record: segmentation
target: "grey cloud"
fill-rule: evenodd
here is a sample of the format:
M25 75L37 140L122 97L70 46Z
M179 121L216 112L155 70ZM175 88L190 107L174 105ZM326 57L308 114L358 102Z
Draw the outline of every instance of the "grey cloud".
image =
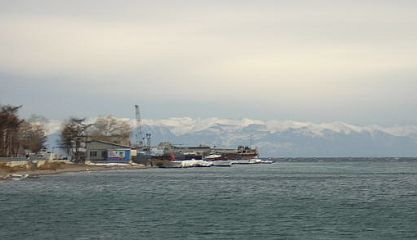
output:
M251 116L255 118L326 121L343 120L354 122L381 122L385 123L404 122L417 122L413 112L417 105L413 92L416 80L417 33L413 30L417 27L416 1L141 1L1 1L0 6L0 63L1 103L24 103L33 112L64 117L72 112L89 115L111 112L126 113L125 107L138 103L149 106L149 113L155 117L184 116Z

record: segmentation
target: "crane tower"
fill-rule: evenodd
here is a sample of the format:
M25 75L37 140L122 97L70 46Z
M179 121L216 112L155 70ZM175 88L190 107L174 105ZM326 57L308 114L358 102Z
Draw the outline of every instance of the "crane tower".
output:
M143 146L143 137L142 132L141 119L139 105L135 105L135 109L136 125L136 134L135 132L136 143L137 147L142 148Z

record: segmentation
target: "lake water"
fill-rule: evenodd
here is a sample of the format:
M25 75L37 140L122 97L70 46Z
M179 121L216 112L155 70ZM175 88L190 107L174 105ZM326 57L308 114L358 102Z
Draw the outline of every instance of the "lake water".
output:
M269 165L234 166L230 168L156 169L65 174L20 181L0 181L0 239L278 239L417 239L417 161L374 161L342 161L282 162Z

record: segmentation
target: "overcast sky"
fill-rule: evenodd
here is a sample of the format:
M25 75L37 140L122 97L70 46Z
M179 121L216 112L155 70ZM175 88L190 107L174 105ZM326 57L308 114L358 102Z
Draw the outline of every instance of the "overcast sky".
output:
M238 0L143 1L67 0L36 1L0 0L0 104L24 105L22 115L37 113L53 119L63 119L71 115L88 116L111 114L124 117L134 117L134 104L140 104L144 118L164 118L177 116L245 118L308 121L341 121L363 124L417 124L417 1L412 0L288 1Z

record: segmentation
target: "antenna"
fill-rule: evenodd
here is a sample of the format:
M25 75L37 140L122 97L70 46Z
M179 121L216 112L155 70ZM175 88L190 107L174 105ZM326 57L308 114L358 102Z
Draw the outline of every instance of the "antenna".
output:
M143 139L142 132L141 119L139 105L135 105L135 109L136 125L136 132L135 134L137 148L138 147L140 148L143 147Z

